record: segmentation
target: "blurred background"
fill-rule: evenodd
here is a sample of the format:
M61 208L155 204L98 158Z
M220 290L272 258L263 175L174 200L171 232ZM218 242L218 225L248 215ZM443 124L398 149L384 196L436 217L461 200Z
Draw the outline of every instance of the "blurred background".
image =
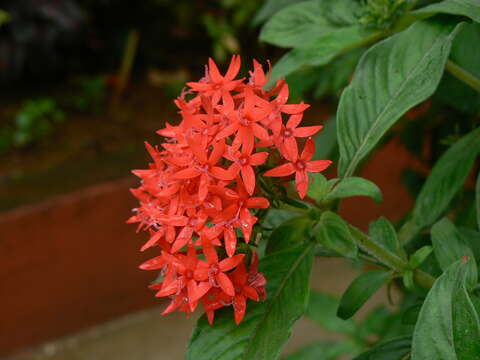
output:
M155 254L143 254L138 251L146 234L135 234L135 226L124 224L136 202L127 190L137 184L130 169L147 167L148 158L142 142L160 143L154 132L168 122L179 121L173 101L188 81L201 78L208 57L213 57L223 70L232 54L242 54L242 74L246 75L253 57L266 65L267 58L273 63L286 51L258 41L260 26L285 4L295 2L246 0L141 0L1 0L0 6L0 359L181 359L194 321L179 315L159 316L163 306L146 287L155 275L139 271L138 265ZM399 221L412 205L412 198L438 154L438 149L427 146L438 142L431 140L451 133L459 108L425 123L429 137L409 136L419 131L416 119L427 116L433 102L429 100L408 114L408 124L386 139L380 149L363 167L361 175L377 183L384 192L384 203L377 204L366 198L345 201L341 212L352 224L362 227L382 214ZM306 113L306 122L326 124L319 148L322 155L336 160L334 112L341 91L348 82L363 48L325 66L304 69L288 76L292 101L303 99L313 106ZM316 265L314 285L339 296L356 274L355 268L340 261L324 260ZM299 323L287 350L311 340L331 336L315 329L306 320ZM386 302L381 294L373 303Z

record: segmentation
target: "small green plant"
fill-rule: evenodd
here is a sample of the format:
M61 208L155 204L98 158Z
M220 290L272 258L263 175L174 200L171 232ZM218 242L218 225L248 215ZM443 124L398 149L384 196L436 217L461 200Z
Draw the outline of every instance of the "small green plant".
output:
M64 119L64 113L57 106L56 102L50 98L38 98L40 99L28 100L26 101L16 116L13 129L10 131L6 130L3 134L4 142L14 147L21 148L29 145L49 135L53 130L55 125Z
M78 79L77 84L78 93L74 96L72 100L75 110L88 113L99 113L105 108L106 94L106 83L103 76L93 76L89 77L85 76Z

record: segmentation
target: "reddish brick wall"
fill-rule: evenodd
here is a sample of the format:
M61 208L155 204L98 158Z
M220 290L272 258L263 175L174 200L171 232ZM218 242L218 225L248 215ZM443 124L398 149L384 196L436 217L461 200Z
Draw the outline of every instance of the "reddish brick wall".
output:
M67 196L53 199L41 205L22 208L0 216L0 355L87 327L121 314L158 303L146 287L153 275L137 268L150 254L140 254L138 249L145 237L134 233L134 226L125 224L135 201L127 190L132 183L132 179L99 185Z

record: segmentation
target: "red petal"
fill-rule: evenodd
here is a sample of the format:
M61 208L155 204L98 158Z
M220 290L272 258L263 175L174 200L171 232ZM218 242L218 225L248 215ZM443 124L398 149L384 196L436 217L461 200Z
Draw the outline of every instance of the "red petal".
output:
M169 296L177 292L178 291L179 283L177 280L175 280L171 282L166 286L162 287L162 289L156 293L155 297L162 297Z
M225 80L229 81L234 79L237 75L239 71L241 65L241 61L240 56L233 55L228 69L225 75Z
M236 250L237 238L234 230L230 228L226 228L224 232L224 240L227 256L232 257L234 254Z
M256 123L255 122L252 126L253 134L259 139L265 140L269 139L269 135L267 131L263 127Z
M307 162L306 164L306 168L308 172L320 172L324 170L330 166L332 162L333 161L327 160L318 160L316 161Z
M293 131L295 137L309 137L314 135L324 127L322 126L306 126L308 127L303 127L297 128Z
M160 230L159 230L142 246L141 251L143 251L155 245L164 234L164 231Z
M300 104L289 104L283 105L281 106L281 110L283 113L290 114L297 114L302 112L306 110L309 106L308 104L302 104L304 103Z
M254 288L250 286L246 285L242 288L242 291L244 295L252 300L257 301L259 301L259 298L258 294Z
M145 262L139 266L140 269L145 270L154 270L159 269L166 265L166 263L165 259L161 256L157 256L157 257L150 259Z
M285 149L288 155L288 160L293 161L291 162L296 162L298 158L298 146L296 141L294 137L293 136L291 137L286 137L284 141Z
M291 115L289 118L288 122L287 120L286 128L294 129L299 125L302 120L303 116L303 112L299 114Z
M235 294L234 288L232 283L228 276L222 272L221 272L216 275L216 279L220 287L225 293L226 294L230 296L234 296Z
M295 171L293 164L289 162L289 163L284 164L277 167L266 172L264 175L265 176L279 177L286 176L293 174Z
M269 207L269 202L266 198L260 197L251 197L253 198L249 198L246 202L246 207L248 208L265 209Z
M308 177L305 171L298 171L300 172L296 172L296 177L295 181L297 190L301 199L303 199L305 196L307 192L308 188Z
M230 270L236 267L243 259L245 255L246 254L238 254L231 257L227 258L226 258L219 263L219 267L222 272L225 272Z
M258 153L252 154L249 159L249 163L253 166L256 166L264 164L269 154L266 152L260 152Z
M174 174L174 177L178 179L185 179L194 178L200 175L201 173L200 171L190 167L190 168L185 169L181 170Z
M234 299L234 313L235 321L237 325L241 322L244 316L246 309L246 301L245 297L239 294L237 294Z
M235 178L235 177L238 173L240 170L240 168L234 164L227 170L226 170L220 167L212 167L210 170L211 175L216 178L222 180L229 181Z
M217 83L223 81L223 77L220 73L217 66L216 65L212 58L209 58L208 62L209 64L209 74L212 81L213 82Z
M245 166L241 168L241 171L242 179L244 183L246 189L249 194L252 195L255 189L255 173L252 167L250 166Z
M212 151L210 155L209 162L212 166L213 165L217 164L220 159L221 159L225 152L225 141L222 139L215 144Z
M315 152L315 144L312 138L308 138L306 142L300 158L304 161L309 161L313 156Z

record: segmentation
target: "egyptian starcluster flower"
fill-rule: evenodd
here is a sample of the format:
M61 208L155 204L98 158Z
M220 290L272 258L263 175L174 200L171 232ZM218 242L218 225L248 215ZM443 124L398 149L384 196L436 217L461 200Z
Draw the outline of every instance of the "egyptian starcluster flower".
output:
M192 313L200 303L212 324L215 310L225 306L233 306L235 322L240 323L245 313L248 299L255 301L264 300L266 279L258 270L258 255L248 246L239 245L252 243L252 230L258 219L255 215L258 210L269 208L269 202L262 194L257 179L265 169L271 168L262 175L286 177L295 174L296 187L301 199L306 195L308 184L308 172L322 172L331 162L327 160L310 161L314 152L314 143L311 138L322 126L299 127L304 112L309 106L305 104L288 104L288 86L282 78L269 91L263 90L268 80L260 64L254 60L254 68L248 79L236 79L240 66L240 57L233 56L226 74L222 75L211 58L201 81L188 83L188 88L175 101L182 119L178 125L167 125L157 133L165 138L160 148L145 144L153 161L147 170L134 170L133 173L141 179L141 186L131 191L141 204L128 222L139 222L139 229L149 230L150 237L140 250L156 247L160 254L141 265L141 269L161 271L161 280L150 286L158 297L167 297L171 300L164 313L176 310ZM305 144L299 156L298 138ZM277 151L280 156L268 156Z

